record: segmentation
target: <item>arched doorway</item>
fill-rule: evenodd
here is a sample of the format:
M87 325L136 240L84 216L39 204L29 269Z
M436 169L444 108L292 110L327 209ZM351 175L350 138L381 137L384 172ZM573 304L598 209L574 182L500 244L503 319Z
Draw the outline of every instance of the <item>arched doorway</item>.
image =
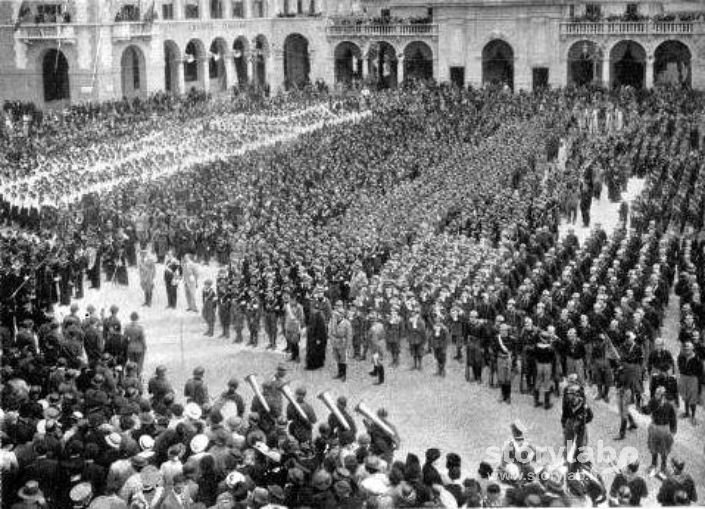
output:
M204 90L204 70L205 52L203 44L199 39L192 39L187 44L185 49L184 70L184 80L187 91L193 88Z
M209 70L209 79L210 89L212 93L221 92L227 90L227 73L225 63L225 58L227 51L227 43L221 38L216 38L212 43L210 47L208 64Z
M370 72L370 76L375 76L377 80L377 84L379 88L396 88L397 84L398 66L398 61L395 48L389 43L382 41L377 44L370 47L368 56L368 60Z
M335 82L344 84L350 86L354 80L360 79L362 75L362 54L360 49L356 44L346 41L337 45L334 52L335 67L334 68Z
M181 64L180 52L177 44L173 41L168 40L164 42L165 74L165 90L170 93L174 94L178 94L182 92L179 85L179 67Z
M291 87L303 88L309 81L310 64L309 57L309 44L307 39L300 34L296 33L287 36L284 42L284 67L285 87L287 90Z
M131 45L124 50L121 60L121 73L122 95L127 98L146 95L147 88L146 83L146 75L145 60L143 52L137 46Z
M233 44L233 52L234 64L238 86L243 86L247 84L248 80L248 67L247 63L249 56L249 44L247 38L241 36L236 39Z
M602 52L598 45L591 41L585 40L574 43L571 47L568 53L568 83L580 87L588 85L602 78L602 63L603 57Z
M424 80L429 80L433 78L433 54L431 48L424 42L417 41L408 44L404 50L404 75L405 79L414 78Z
M645 84L645 73L646 53L643 47L639 44L633 41L621 41L614 46L610 54L611 74L611 81L612 87L630 86L639 89L643 88Z
M254 62L254 75L255 87L263 89L267 87L267 79L266 60L269 56L269 47L268 42L265 36L260 34L255 39Z
M512 89L514 85L514 56L512 47L506 42L499 39L495 39L487 44L484 48L482 54L482 80L484 84L505 85Z
M43 56L42 69L44 96L44 101L47 102L70 99L69 63L64 53L56 49L51 49Z
M679 41L672 40L664 42L657 47L655 51L654 70L654 84L667 84L687 86L691 87L691 53L689 48L683 43Z

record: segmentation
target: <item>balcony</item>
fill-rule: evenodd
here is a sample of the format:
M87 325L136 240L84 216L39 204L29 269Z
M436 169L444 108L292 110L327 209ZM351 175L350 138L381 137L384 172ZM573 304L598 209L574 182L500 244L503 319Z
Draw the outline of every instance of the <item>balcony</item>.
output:
M120 42L141 39L150 39L153 35L153 26L151 23L139 22L118 22L112 26L112 38L114 42Z
M678 35L689 35L696 33L696 29L700 23L689 21L655 21L621 22L618 21L614 22L569 22L560 24L560 37L612 36L665 35L667 36Z
M21 24L15 32L15 39L19 40L27 44L49 41L50 42L74 44L76 40L75 26L68 24Z
M326 27L326 35L330 38L345 38L354 37L358 38L397 37L438 37L438 24L335 24Z

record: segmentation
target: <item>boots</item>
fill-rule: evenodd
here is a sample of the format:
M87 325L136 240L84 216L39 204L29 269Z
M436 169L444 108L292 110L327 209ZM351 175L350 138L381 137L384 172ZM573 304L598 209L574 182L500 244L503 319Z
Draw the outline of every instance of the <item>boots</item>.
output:
M332 378L337 379L343 378L342 377L342 365L341 363L337 363L337 375Z
M534 407L538 407L542 406L540 400L540 395L538 390L535 390L533 394L534 398Z
M620 423L620 427L619 434L615 439L616 440L621 440L625 439L626 432L627 426L627 421L626 419L622 419Z
M377 382L374 383L374 385L381 385L383 384L385 379L384 374L384 367L381 365L376 367L377 371L378 378Z
M631 415L628 415L628 420L629 424L628 429L630 430L634 430L638 428L637 424L636 423Z
M346 363L342 363L338 366L340 366L340 379L342 382L346 382L347 372L347 365Z
M466 366L465 371L465 379L468 383L469 382L471 381L470 374L471 369L470 366Z
M372 371L368 373L370 376L377 376L378 374L378 366L374 365L376 366L373 366L373 370Z
M544 407L547 411L548 410L553 407L550 400L551 398L550 392L546 392L544 396Z

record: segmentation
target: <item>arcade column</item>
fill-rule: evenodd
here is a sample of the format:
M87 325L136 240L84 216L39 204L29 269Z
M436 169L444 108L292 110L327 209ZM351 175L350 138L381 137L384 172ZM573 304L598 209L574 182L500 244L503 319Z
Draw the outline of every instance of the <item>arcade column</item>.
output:
M654 55L647 55L645 66L645 78L644 89L651 89L654 84Z

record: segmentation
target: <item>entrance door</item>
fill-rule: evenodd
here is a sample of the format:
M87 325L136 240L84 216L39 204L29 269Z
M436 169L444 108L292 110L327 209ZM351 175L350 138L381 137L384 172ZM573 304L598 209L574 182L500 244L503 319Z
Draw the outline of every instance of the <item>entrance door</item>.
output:
M549 83L549 69L545 67L537 67L532 69L532 87L534 91L542 89L547 88Z
M465 85L465 68L461 66L457 67L450 67L450 79L453 84L459 88L463 88Z

